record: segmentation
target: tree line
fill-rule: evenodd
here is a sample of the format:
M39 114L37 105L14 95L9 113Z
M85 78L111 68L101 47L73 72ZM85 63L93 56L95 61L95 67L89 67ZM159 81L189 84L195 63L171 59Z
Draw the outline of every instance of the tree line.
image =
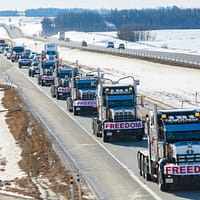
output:
M44 34L54 34L60 31L70 31L70 30L87 32L108 31L118 31L118 37L121 39L125 39L131 41L145 40L149 40L154 38L150 30L161 29L196 29L200 28L200 9L182 9L175 7L171 7L156 9L143 9L139 10L135 9L125 10L119 10L115 9L99 11L95 10L79 10L75 12L72 10L58 14L55 18L51 18L45 17L42 21L42 25Z
M25 16L30 17L43 17L42 24L43 30L43 34L46 35L55 34L59 31L71 31L69 30L78 31L90 32L105 31L118 31L118 37L121 39L125 39L130 41L147 40L154 38L151 34L150 30L159 29L196 29L200 28L200 9L195 8L191 9L182 9L175 6L174 7L170 7L155 9L131 9L127 10L107 9L96 10L82 9L69 9L47 8L31 9L25 10ZM0 16L19 16L20 12L16 11L0 11Z

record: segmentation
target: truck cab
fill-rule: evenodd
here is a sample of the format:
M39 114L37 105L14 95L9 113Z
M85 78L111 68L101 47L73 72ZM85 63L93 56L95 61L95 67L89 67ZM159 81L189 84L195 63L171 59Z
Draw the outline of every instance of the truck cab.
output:
M200 180L200 109L174 109L172 110L159 110L155 113L150 115L148 138L148 153L144 157L144 153L141 151L138 152L138 162L141 175L145 176L149 180L154 180L159 184L159 188L163 191L167 191L171 187L175 185L192 184L197 184Z
M52 86L50 85L54 84L54 78L53 73L56 67L57 63L53 61L42 61L39 63L40 73L38 77L38 84L44 86Z
M70 83L72 75L72 70L74 70L75 75L76 73L76 69L74 69L70 66L61 66L56 69L54 73L54 80L55 80L53 85L51 85L51 96L58 99L67 100L68 97L71 97L71 90Z
M96 103L97 83L97 79L96 77L88 76L84 76L82 77L76 76L72 85L72 98L68 98L67 103L68 110L72 112L73 110L74 114L74 115L83 114L92 114L97 111L96 110L97 108Z
M42 58L47 60L54 61L59 59L59 54L57 49L57 45L53 43L48 43L44 45L44 51L42 53Z
M99 84L98 88L97 105L98 109L97 112L97 116L93 118L93 123L92 125L93 133L98 136L102 136L104 142L108 142L115 138L126 138L130 137L134 138L138 140L142 140L144 133L144 128L142 120L138 113L137 103L136 100L137 94L135 80L133 84L111 83L113 84Z
M25 48L23 47L25 46L18 45L17 46L13 46L12 48L11 59L12 62L16 62L20 59L22 55L24 55Z

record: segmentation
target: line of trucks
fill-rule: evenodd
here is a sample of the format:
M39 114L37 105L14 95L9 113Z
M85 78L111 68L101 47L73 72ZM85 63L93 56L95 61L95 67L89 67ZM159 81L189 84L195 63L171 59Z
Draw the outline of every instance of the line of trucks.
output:
M41 63L41 73L38 78L38 83L42 85L46 85L50 86L51 96L55 98L65 100L67 105L67 110L75 115L79 115L92 114L92 130L94 135L102 138L104 142L110 142L117 138L133 137L137 140L142 140L145 134L147 138L148 147L144 149L138 150L137 155L139 174L148 181L153 181L157 183L161 191L166 191L175 186L191 184L198 185L200 182L200 109L174 109L158 110L156 105L146 116L142 116L139 112L139 106L143 105L144 98L138 95L137 88L139 81L130 76L123 77L116 81L105 78L99 69L88 73L81 72L77 63L74 65L62 65L57 61L42 60Z

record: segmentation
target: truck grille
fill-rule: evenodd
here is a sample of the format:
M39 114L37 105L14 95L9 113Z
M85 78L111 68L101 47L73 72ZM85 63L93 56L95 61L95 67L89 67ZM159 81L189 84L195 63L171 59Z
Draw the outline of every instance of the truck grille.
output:
M87 93L83 93L82 96L82 100L92 100L96 99L96 93L94 92L85 92Z
M114 117L114 121L116 122L125 121L133 121L134 120L134 116L133 116L132 112L116 112Z
M190 154L192 155L186 154L177 154L177 163L180 164L189 164L196 163L200 163L200 154Z

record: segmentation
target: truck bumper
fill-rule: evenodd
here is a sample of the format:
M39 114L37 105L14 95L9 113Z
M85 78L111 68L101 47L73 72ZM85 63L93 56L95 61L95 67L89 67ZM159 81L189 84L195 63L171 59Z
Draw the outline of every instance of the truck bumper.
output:
M67 100L68 97L70 97L70 93L68 93L58 92L57 95L57 99L63 100Z
M75 109L77 113L84 115L93 114L96 112L97 112L97 108L96 107L84 106L79 106L81 107L77 106L73 108Z
M52 80L41 80L42 85L46 86L50 86L55 82Z
M142 139L144 135L144 128L140 128L142 129L127 129L111 130L113 131L108 130L104 131L104 134L106 134L106 136L114 138L128 138L132 137L138 139L138 140L142 140Z
M185 185L189 186L190 184L193 185L197 185L197 183L200 187L200 175L183 175L179 176L165 176L165 183L167 184L181 186L181 185Z

